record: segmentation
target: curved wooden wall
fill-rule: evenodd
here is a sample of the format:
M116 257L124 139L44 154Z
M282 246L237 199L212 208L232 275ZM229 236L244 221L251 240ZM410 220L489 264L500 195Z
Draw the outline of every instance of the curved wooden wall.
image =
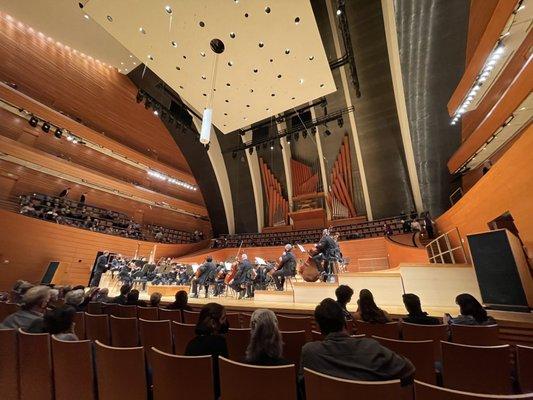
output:
M133 256L138 248L140 256L148 256L156 243L146 242L98 233L39 220L11 212L0 210L0 290L8 290L17 279L23 279L33 282L39 282L47 268L50 261L60 261L65 270L64 279L57 283L66 284L87 284L98 251L107 250L127 256ZM155 259L168 256L175 257L206 247L207 241L191 244L157 244Z

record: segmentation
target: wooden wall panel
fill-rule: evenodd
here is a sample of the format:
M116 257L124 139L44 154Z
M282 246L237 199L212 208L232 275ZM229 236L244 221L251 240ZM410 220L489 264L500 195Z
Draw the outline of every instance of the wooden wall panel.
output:
M467 249L466 234L480 232L488 230L487 223L508 211L512 214L521 238L527 248L533 251L533 185L533 174L531 173L533 141L533 125L530 125L527 129L510 148L476 184L451 208L436 220L437 226L441 233L457 227L464 241L464 245Z
M490 20L499 0L470 0L470 9L469 16L468 33L466 51L466 58L465 65L468 65L479 42Z
M139 247L139 255L146 256L154 249L155 243L138 241L65 226L43 221L6 211L0 209L0 290L8 290L17 279L23 279L33 282L39 282L50 261L59 261L65 265L65 275L60 283L75 284L87 284L97 252L107 250L129 256L133 256ZM197 250L208 245L204 242L192 244L175 244L171 245L157 244L155 258L171 256L177 256Z
M386 246L390 269L391 268L399 267L400 263L429 263L427 252L425 248L418 248L397 244L389 240L386 240Z
M181 170L191 173L183 155L160 120L135 101L137 89L127 76L120 74L116 69L106 67L46 40L46 37L42 37L2 17L0 21L0 81L15 83L20 91L58 111L82 120L86 125L142 153Z

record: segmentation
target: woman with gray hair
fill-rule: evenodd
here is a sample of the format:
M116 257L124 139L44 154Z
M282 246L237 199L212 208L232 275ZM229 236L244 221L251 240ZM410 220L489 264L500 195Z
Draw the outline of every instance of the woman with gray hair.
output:
M78 289L76 290L72 290L66 293L65 298L65 305L68 305L72 307L77 311L85 311L83 310L83 306L82 304L85 298L84 290L82 289Z
M252 314L250 323L251 331L251 335L250 342L246 351L246 362L250 364L267 366L286 365L291 363L282 358L283 345L281 333L278 327L278 322L276 316L271 310L265 309L257 309Z

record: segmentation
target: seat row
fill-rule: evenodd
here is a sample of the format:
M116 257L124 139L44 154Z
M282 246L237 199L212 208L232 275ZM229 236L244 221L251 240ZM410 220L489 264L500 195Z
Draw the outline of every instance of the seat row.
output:
M83 340L71 342L63 341L47 334L33 334L8 329L0 331L0 383L3 400L64 400L68 399L91 400L112 400L123 398L130 400L147 400L149 390L153 400L163 400L179 398L212 399L214 392L212 360L210 356L190 357L172 354L152 347L147 348L142 346L123 348L109 346L97 341ZM493 398L508 399L533 399L533 394L502 396L480 395L463 391L443 388L416 379L414 386L401 387L399 380L380 382L360 382L331 377L305 368L305 388L307 400L321 400L335 398L440 400L483 399ZM223 400L244 399L264 400L273 398L296 400L297 387L295 383L296 365L269 367L252 366L220 357L219 370L221 395ZM484 383L483 391L492 376L486 374L494 361L485 357L478 363L487 363L481 372L475 368L467 373L468 379L474 380L478 379ZM470 365L462 367L458 364L462 374ZM146 374L148 364L150 373Z

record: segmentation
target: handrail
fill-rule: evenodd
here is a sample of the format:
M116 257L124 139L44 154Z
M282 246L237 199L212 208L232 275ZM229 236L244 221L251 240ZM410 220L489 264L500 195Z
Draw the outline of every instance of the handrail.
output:
M460 239L460 235L457 226L439 236L426 245L426 250L428 254L429 261L432 263L446 263L444 257L445 253L450 255L452 265L456 263L454 253L454 251L460 250L464 260L466 260L466 256L461 240L459 240L460 245L456 247L451 248L451 243L449 235L452 232L456 232L459 239ZM445 243L445 248L441 250L440 239L444 239ZM436 254L433 250L435 243L438 251ZM438 261L440 258L440 262Z

